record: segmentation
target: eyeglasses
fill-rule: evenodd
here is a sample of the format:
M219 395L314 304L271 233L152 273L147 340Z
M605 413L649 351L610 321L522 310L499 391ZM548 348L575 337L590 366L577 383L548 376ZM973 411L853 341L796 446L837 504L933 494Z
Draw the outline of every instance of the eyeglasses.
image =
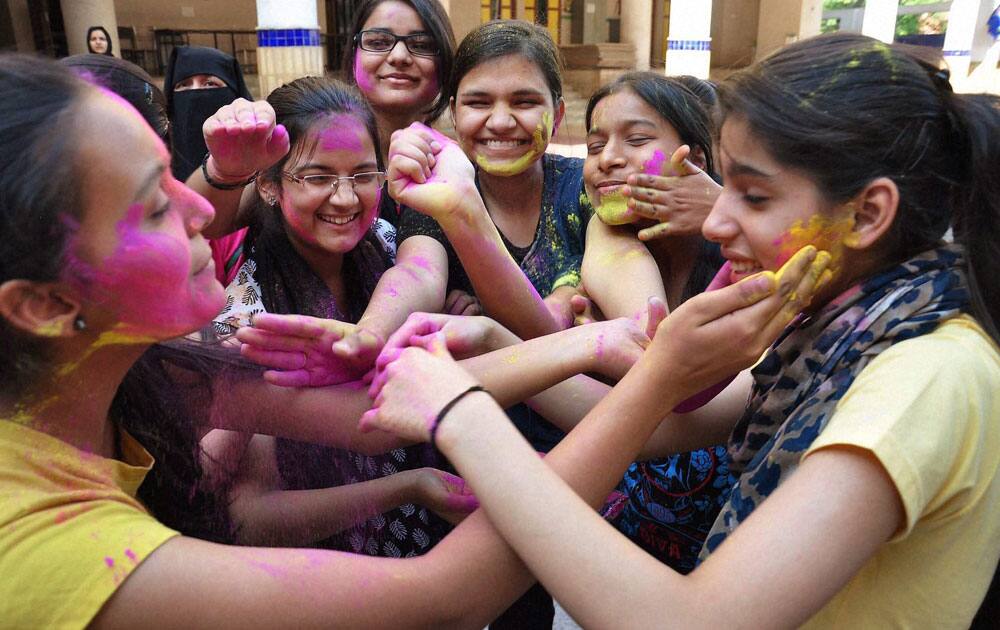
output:
M440 48L433 36L423 33L418 33L402 36L398 36L391 32L383 30L364 30L357 34L354 39L355 43L363 50L376 53L387 53L394 49L398 41L403 41L407 49L412 55L428 57L437 56L440 52Z
M372 193L378 190L386 180L386 173L379 171L370 171L356 174L352 176L340 176L329 174L321 174L301 176L286 172L282 173L283 177L300 185L309 193L335 195L342 181L350 181L353 192Z

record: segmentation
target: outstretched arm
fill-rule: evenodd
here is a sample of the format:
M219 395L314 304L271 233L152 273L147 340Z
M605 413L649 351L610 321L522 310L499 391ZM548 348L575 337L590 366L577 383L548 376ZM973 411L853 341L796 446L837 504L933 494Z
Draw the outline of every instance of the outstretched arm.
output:
M285 546L304 547L325 539L381 513L407 503L416 503L445 514L468 513L478 507L475 499L460 478L430 467L403 471L374 480L333 487L305 490L284 490L278 469L273 438L257 434L253 439L242 462L240 473L229 493L229 508L238 544L246 545Z

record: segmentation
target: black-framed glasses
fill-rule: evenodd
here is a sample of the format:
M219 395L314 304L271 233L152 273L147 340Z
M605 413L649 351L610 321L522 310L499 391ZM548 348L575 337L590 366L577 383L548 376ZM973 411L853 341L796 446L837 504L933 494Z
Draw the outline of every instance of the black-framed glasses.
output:
M440 47L432 35L424 33L416 33L408 35L400 36L386 30L376 29L362 31L356 35L354 41L363 50L375 53L387 53L394 49L398 41L402 41L411 55L429 57L440 55Z
M374 192L378 190L386 180L386 175L381 170L354 174L353 176L340 176L329 174L318 174L301 176L283 171L282 176L287 179L299 184L308 192L335 195L342 181L349 181L353 191Z

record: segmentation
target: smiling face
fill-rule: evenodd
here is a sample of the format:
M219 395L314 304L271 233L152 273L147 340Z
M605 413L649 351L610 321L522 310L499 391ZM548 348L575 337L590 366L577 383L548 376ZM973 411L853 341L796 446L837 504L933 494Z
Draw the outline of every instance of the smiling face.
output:
M813 180L783 164L776 162L741 119L730 117L723 126L720 145L722 170L725 186L712 211L703 225L704 237L721 245L723 254L732 264L730 280L734 282L762 270L775 271L803 246L811 244L830 253L834 280L823 293L834 296L850 277L855 255L851 247L855 240L855 214L850 204L835 205L826 200Z
M404 42L399 41L389 52L370 52L356 46L354 71L356 84L376 112L405 113L421 112L429 108L441 91L437 75L438 57L417 56L410 53ZM422 33L429 37L430 33L414 9L403 2L387 0L376 7L363 26L361 30L380 30L400 36Z
M204 325L224 306L224 290L215 277L210 248L199 232L215 215L210 203L170 176L168 150L134 110L116 96L96 91L80 105L76 157L78 164L86 164L81 181L85 215L69 245L65 279L79 296L87 326L112 333L113 342L147 342L179 336ZM111 153L102 149L108 136L116 138L116 151Z
M461 80L452 106L456 132L463 151L487 173L503 176L512 176L524 172L542 156L561 117L542 72L535 63L520 55L509 55L481 63L469 71Z
M99 30L95 30L90 34L88 42L91 53L102 54L107 53L108 47L108 41L103 31Z
M353 187L349 181L341 181L332 195L331 188L285 178L279 186L264 191L277 197L293 245L308 262L333 254L339 256L353 250L377 218L380 189L377 183L355 183ZM332 175L346 177L378 170L373 141L363 121L351 114L335 114L327 117L293 147L291 156L283 169L285 173L299 177L314 175Z
M621 191L629 175L640 173L669 176L669 157L683 143L675 128L631 89L623 89L609 95L597 103L593 111L591 128L587 136L587 155L584 165L584 179L587 193L598 215L606 224L613 225L636 222L637 218L627 211L626 200Z

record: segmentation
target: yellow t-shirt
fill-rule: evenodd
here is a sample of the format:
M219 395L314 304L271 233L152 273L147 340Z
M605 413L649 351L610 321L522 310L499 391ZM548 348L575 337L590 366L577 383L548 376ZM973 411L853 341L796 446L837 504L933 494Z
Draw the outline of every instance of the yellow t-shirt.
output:
M933 333L899 343L879 355L861 372L838 405L833 418L804 455L832 446L851 445L867 450L879 460L896 486L906 513L906 527L862 567L861 571L805 626L829 628L967 628L982 601L1000 557L1000 359L997 348L973 319L961 316L941 324Z
M157 522L134 497L153 462L151 455L123 431L121 445L125 462L105 458L79 450L65 442L13 422L0 420L0 605L0 626L7 628L85 628L126 577L154 550L178 533Z

